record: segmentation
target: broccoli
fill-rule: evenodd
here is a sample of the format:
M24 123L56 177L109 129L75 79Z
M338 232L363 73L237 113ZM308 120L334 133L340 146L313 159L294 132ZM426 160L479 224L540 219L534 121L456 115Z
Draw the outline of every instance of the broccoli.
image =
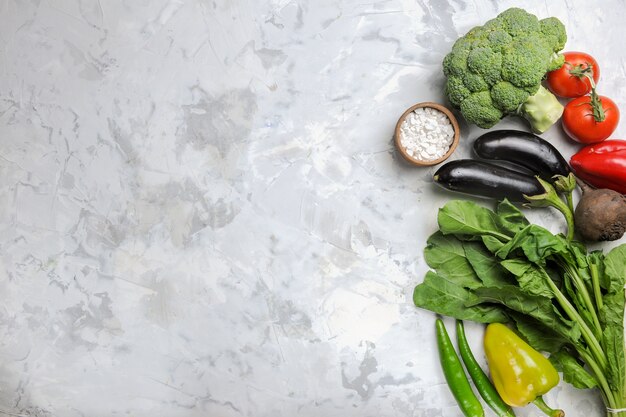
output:
M534 132L543 133L562 116L563 108L554 95L540 85L547 72L560 68L564 62L564 57L557 53L562 50L567 38L565 28L561 21L553 17L542 20L520 8L510 8L483 25L472 29L464 36L457 40L443 62L443 71L447 79L445 91L450 103L460 110L466 120L482 128L490 128L507 115L519 115L528 120Z

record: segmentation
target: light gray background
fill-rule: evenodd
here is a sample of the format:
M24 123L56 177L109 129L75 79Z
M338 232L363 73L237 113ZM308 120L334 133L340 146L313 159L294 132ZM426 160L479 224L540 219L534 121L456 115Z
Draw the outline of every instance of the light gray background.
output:
M362 416L461 416L442 378L433 340L433 314L414 308L410 294L425 272L422 252L426 237L435 230L436 209L453 197L432 185L432 169L411 169L394 154L391 139L397 116L418 101L442 101L441 60L457 37L518 1L221 0L217 1L0 0L0 416L202 416L219 417ZM599 88L625 109L626 12L622 1L612 0L591 8L586 1L527 2L526 8L542 17L557 15L568 26L568 50L585 50L596 56L603 70ZM563 383L547 397L572 417L603 416L597 393L580 392ZM564 223L549 211L533 211L530 218L558 232ZM545 135L568 156L576 149L557 126ZM480 131L463 125L462 143L453 158L468 157L470 142ZM480 327L469 326L471 341L480 353ZM515 120L499 125L526 128ZM626 137L624 123L613 137ZM518 415L538 416L531 407Z

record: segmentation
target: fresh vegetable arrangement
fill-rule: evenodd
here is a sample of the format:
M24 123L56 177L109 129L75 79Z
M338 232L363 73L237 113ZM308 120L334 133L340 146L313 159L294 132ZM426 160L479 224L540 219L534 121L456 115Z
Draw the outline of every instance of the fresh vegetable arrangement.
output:
M461 320L470 320L483 323L504 323L515 328L531 347L539 351L550 353L549 361L563 374L563 379L578 388L598 388L607 407L618 410L626 407L624 396L626 361L624 355L624 288L626 273L626 245L618 246L606 255L596 251L589 253L582 243L568 240L528 221L520 210L505 199L493 211L469 201L452 200L439 210L438 218L439 230L429 238L425 252L425 260L432 269L414 291L413 298L416 306ZM519 383L515 376L513 383L503 382L508 388ZM491 377L495 380L493 365L490 360ZM625 411L612 415L625 416Z
M530 133L507 130L489 132L475 140L473 148L478 157L509 164L510 168L477 160L461 159L444 164L434 175L435 182L450 190L500 200L497 210L493 212L468 201L453 201L439 211L440 231L429 238L425 254L428 265L434 269L414 291L415 305L459 319L486 322L507 322L515 327L534 348L551 353L550 359L564 374L565 380L580 388L600 387L608 408L619 409L624 408L624 373L626 369L623 346L624 282L626 278L626 245L620 246L610 258L610 267L601 252L588 253L583 244L574 240L575 229L584 240L615 240L622 236L626 228L626 196L608 189L591 189L581 180L583 195L574 211L572 194L577 180L559 151L546 141ZM510 201L526 201L529 205L556 208L564 214L568 227L567 235L554 235L539 226L530 224ZM500 378L507 370L494 369L495 360L489 360L492 378L500 395L507 404L515 406L525 405L527 396L519 396L519 401L513 401L510 390L529 385L518 371L506 384ZM539 398L533 402L549 416L562 416L562 410L552 410ZM553 381L537 394L543 394L558 382L554 370L551 376L544 375L542 381ZM488 347L490 338L485 335L485 349L488 357L498 349ZM495 339L504 342L506 333L502 328ZM554 350L552 345L556 336L562 339ZM515 363L512 356L504 362L510 365ZM615 272L614 276L606 275L607 268ZM543 356L536 352L536 363ZM617 375L614 366L621 367Z
M439 230L429 237L424 255L430 270L413 292L414 305L457 320L456 334L459 353L480 397L499 416L514 417L513 408L533 403L549 417L563 417L564 411L550 408L541 397L559 383L559 376L578 389L598 389L610 415L626 417L626 363L624 339L626 264L626 243L605 254L598 250L589 252L582 241L617 240L626 233L626 140L608 140L619 122L619 109L612 100L596 92L601 70L593 56L582 52L563 52L567 33L558 18L540 19L520 8L510 8L457 40L443 62L446 96L468 122L489 129L509 114L525 117L534 132L542 133L562 117L563 130L572 139L587 145L567 161L553 145L535 134L514 130L494 130L481 135L473 142L474 159L458 159L441 165L432 177L435 183L448 190L497 201L494 211L468 200L452 200L438 211ZM484 416L484 411L467 378L441 318L436 319L439 352L446 379L465 416ZM557 234L528 221L517 205L554 208L563 214L567 227L566 232ZM463 320L485 323L484 348L489 368L489 376L483 371L470 350L465 335ZM552 93L571 100L563 107ZM578 187L582 192L575 207L573 195Z

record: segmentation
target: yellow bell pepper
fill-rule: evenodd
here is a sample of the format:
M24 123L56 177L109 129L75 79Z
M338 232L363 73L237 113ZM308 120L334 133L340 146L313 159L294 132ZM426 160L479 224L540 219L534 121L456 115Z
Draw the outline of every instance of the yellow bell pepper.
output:
M552 417L564 416L563 410L554 410L548 407L541 397L559 383L559 376L553 365L542 354L531 347L515 333L505 325L498 323L492 323L487 326L484 338L484 346L491 375L495 388L505 403L515 407L522 407L532 402L538 406L543 412Z

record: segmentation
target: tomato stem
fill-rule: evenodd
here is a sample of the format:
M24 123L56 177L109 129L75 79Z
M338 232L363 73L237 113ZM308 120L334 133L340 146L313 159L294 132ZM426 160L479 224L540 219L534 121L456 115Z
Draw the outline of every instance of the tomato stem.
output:
M596 85L593 76L593 65L586 61L585 65L581 64L572 67L569 71L570 74L579 78L586 77L589 81L591 87L590 96L590 105L592 109L592 114L596 122L599 123L604 121L606 117L604 109L603 109L601 100L596 90Z
M594 72L593 65L586 61L585 63L572 66L568 71L570 75L581 79L584 77L588 79L591 87L590 94L590 105L592 109L592 115L597 123L604 121L606 117L605 112L602 106L602 103L596 91L596 86L593 78Z
M593 82L592 78L594 73L592 64L588 62L584 64L579 64L572 67L567 71L571 74L570 75L580 78L587 77L591 74L591 81Z
M587 74L586 76L588 77L591 84L590 100L590 104L592 108L592 113L594 118L596 122L603 122L606 118L604 110L602 106L602 103L596 91L596 86L592 76Z

